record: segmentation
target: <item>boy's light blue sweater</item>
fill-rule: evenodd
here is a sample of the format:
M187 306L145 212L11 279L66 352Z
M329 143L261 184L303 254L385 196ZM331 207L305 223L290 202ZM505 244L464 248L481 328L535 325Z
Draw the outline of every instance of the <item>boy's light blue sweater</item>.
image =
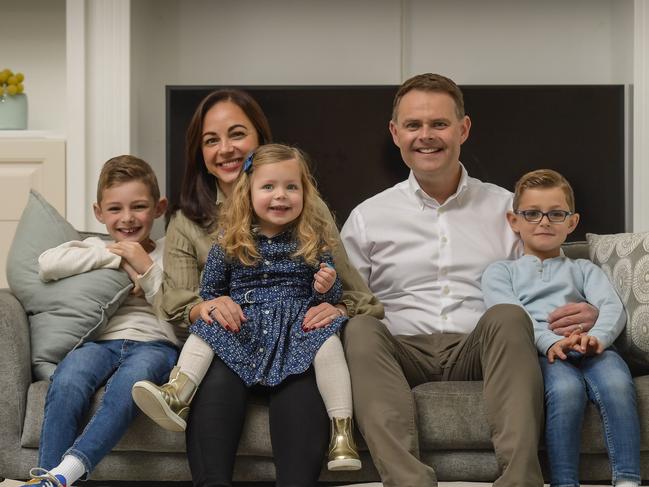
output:
M607 349L622 331L626 321L626 314L624 308L613 287L602 270L590 261L583 259L574 260L563 256L543 260L531 255L525 255L515 261L499 261L488 266L482 277L482 287L486 306L490 307L496 304L506 303L520 305L528 312L534 325L535 341L538 351L545 356L548 349L563 337L555 334L548 328L548 315L557 308L568 303L587 302L599 309L599 315L594 327L587 333L598 339Z

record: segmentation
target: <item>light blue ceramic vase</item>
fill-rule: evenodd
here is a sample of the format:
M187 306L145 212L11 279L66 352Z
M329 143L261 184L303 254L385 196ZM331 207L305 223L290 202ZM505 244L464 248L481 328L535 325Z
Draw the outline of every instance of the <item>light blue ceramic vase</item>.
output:
M4 96L0 96L0 130L6 130L10 129L19 130L27 129L27 116L28 112L27 97L25 94L8 95L6 93Z

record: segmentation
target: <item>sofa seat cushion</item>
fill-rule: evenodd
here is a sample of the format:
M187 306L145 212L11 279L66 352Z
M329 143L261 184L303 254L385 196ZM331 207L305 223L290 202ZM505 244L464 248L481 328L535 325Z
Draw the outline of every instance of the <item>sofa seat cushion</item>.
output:
M185 451L185 434L167 431L161 428L144 415L140 413L113 451L133 451L175 453ZM259 401L250 402L239 449L238 455L264 457L272 457L267 407ZM45 399L49 382L45 381L40 381L31 384L28 391L25 421L20 445L25 448L38 448L43 419ZM104 392L103 387L94 398L91 407L92 412L96 411Z
M420 447L422 451L439 450L492 450L492 445L483 402L482 382L432 382L417 386L414 390L414 394L419 423ZM599 413L593 404L589 404L586 411L582 433L581 452L587 454L606 453ZM634 378L636 389L641 428L641 451L649 451L649 421L643 420L649 412L649 375Z

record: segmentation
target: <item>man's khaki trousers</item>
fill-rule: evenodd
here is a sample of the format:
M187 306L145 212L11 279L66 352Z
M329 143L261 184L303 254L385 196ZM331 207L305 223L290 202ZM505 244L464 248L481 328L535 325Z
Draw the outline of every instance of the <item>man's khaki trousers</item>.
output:
M419 449L414 400L410 388L429 381L462 381L483 380L486 411L501 475L493 485L499 487L541 487L543 483L537 452L543 417L543 384L535 346L532 325L523 308L511 305L497 305L487 311L470 334L440 334L405 336L393 336L381 321L369 316L355 316L345 327L343 339L352 381L355 416L385 487L427 487L436 485L436 476L432 468L419 461Z

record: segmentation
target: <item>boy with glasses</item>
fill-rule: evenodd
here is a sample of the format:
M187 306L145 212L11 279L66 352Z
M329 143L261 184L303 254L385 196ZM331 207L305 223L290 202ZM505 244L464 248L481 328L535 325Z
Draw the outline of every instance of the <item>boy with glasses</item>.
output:
M626 317L622 303L602 270L590 261L583 259L572 260L562 255L561 246L577 225L580 216L575 212L573 191L566 179L553 170L537 170L524 175L516 184L512 211L506 216L513 231L519 235L524 245L524 255L517 260L495 262L484 271L482 282L485 304L489 306L503 303L519 305L526 310L533 322L535 343L540 355L539 359L544 379L546 409L545 442L550 465L551 486L579 486L579 452L582 424L587 400L593 401L600 413L612 471L613 484L618 487L638 486L640 482L640 442L635 390L629 369L622 359L611 347L624 326ZM567 302L588 302L599 309L599 316L592 329L585 333L581 325L568 336L558 336L547 328L548 313Z

